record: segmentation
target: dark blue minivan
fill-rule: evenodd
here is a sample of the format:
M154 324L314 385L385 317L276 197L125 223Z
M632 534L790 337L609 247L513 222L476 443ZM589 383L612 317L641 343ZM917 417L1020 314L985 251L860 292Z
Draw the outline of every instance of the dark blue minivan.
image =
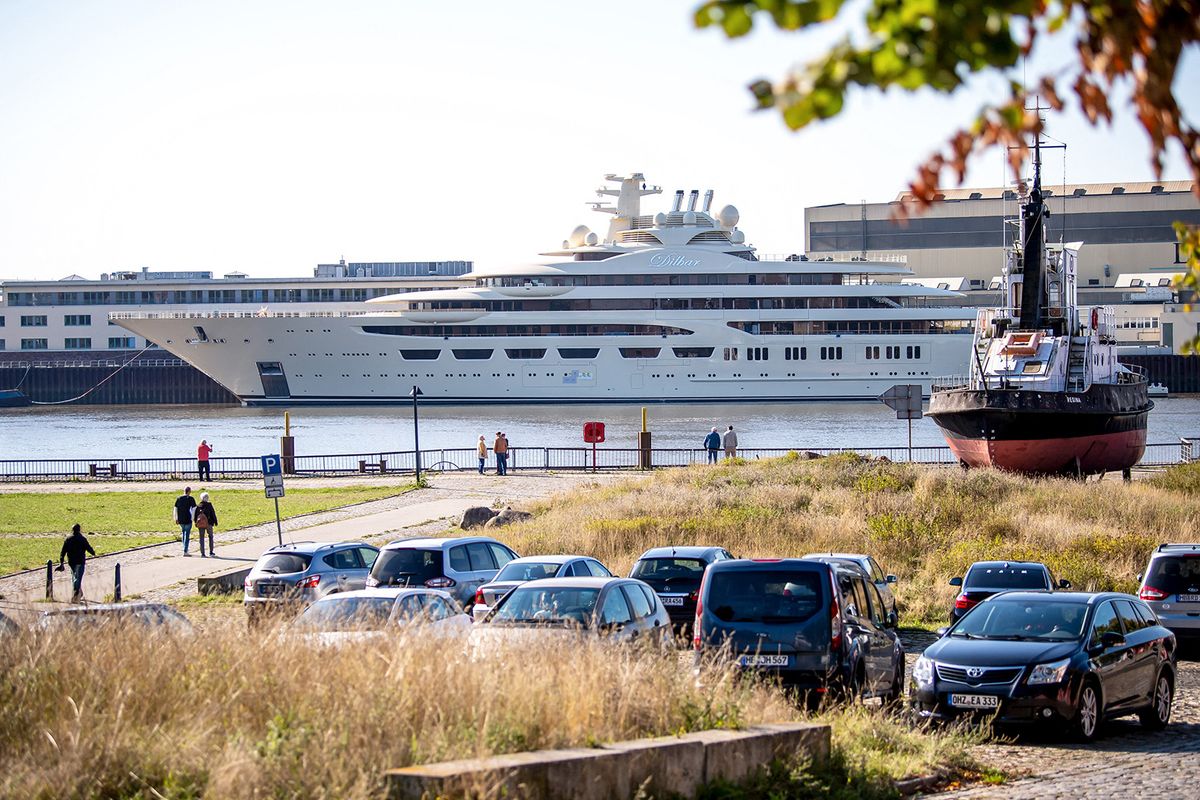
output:
M889 702L899 699L904 685L904 652L895 631L896 615L886 608L870 577L857 566L847 563L826 563L797 559L765 560L736 560L718 561L707 568L698 598L693 640L698 665L708 651L726 653L742 668L760 670L776 678L785 686L806 692L811 706L831 689L851 697L882 697Z

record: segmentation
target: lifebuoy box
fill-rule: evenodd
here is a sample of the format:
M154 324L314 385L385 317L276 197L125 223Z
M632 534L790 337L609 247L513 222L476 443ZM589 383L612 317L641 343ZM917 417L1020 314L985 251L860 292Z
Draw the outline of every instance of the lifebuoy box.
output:
M601 443L605 441L605 423L592 421L593 422L585 422L583 428L583 434L585 443Z

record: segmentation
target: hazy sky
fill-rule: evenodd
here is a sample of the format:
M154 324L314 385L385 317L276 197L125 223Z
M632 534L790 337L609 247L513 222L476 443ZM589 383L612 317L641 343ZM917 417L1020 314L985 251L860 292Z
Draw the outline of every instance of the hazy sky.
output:
M803 208L814 204L888 200L906 185L915 165L998 90L994 79L954 102L925 95L858 93L839 120L793 135L774 113L751 113L746 83L806 60L829 38L762 31L737 43L690 23L696 0L606 0L602 2L464 2L249 0L0 0L0 278L55 278L128 268L238 270L261 276L306 275L318 261L472 259L479 263L519 261L556 246L581 222L603 232L608 219L586 207L605 172L642 172L666 191L645 210L657 211L675 188L715 189L715 205L736 204L749 241L765 252L792 252L803 248ZM1072 117L1050 120L1053 135L1069 142L1068 182L1150 179L1146 142L1132 121L1098 133ZM1200 115L1200 60L1193 52L1178 85L1194 125ZM977 159L968 184L994 186L1005 179L999 152ZM1166 179L1187 178L1181 157L1173 153ZM1049 177L1061 182L1058 156ZM1045 58L1070 58L1064 49Z

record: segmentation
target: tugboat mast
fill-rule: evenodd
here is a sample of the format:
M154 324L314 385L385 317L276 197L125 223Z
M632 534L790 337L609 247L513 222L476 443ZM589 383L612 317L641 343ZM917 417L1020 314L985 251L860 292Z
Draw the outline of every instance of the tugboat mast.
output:
M1017 329L1027 331L1040 330L1043 326L1042 301L1044 290L1045 220L1049 215L1049 210L1045 205L1041 187L1040 135L1034 138L1034 170L1033 185L1029 200L1022 208L1022 250L1021 254L1022 276L1021 306Z

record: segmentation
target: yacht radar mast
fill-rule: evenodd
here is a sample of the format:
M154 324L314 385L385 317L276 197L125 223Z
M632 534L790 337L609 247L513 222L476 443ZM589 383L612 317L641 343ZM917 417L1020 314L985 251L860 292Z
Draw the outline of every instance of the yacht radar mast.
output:
M604 176L607 181L620 182L620 188L602 186L595 191L599 197L609 196L617 198L616 206L604 205L602 201L595 201L591 203L593 210L614 215L609 225L607 241L612 242L617 241L621 232L632 229L634 220L641 214L641 197L662 193L661 187L647 184L643 173L633 173L627 177L609 173Z

